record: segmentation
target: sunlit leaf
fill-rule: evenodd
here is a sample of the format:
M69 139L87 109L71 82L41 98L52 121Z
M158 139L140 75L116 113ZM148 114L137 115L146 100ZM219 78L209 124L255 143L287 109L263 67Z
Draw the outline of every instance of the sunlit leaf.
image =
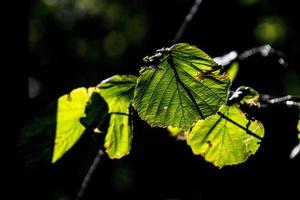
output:
M233 62L230 66L228 70L227 71L229 77L231 81L234 81L238 73L239 69L239 63L237 62Z
M19 149L24 158L25 162L29 164L37 162L50 163L50 162L54 163L64 155L81 137L85 130L85 126L79 122L81 121L85 121L87 126L91 126L96 123L100 124L102 119L99 118L99 113L103 114L107 112L107 107L105 102L96 91L96 88L79 88L74 90L69 94L61 96L61 97L38 115L29 123L22 130L20 134ZM85 108L90 105L93 105L93 111L89 111Z
M85 113L87 104L90 98L95 90L95 88L88 88L90 89L83 88L79 88L74 90L69 94L63 96L58 99L57 107L56 128L56 133L55 140L54 151L52 159L52 162L56 162L60 158L76 143L83 133L85 129L84 125L80 124L80 119L85 117L86 115ZM100 105L102 103L100 99Z
M134 104L141 118L153 126L166 127L168 126L177 127L183 130L188 130L195 121L205 118L216 113L220 106L226 103L228 90L230 83L228 76L221 71L221 67L216 64L212 58L196 47L184 43L180 43L168 48L159 49L154 56L143 58L150 65L141 69L135 92Z
M98 85L99 90L101 95L107 103L109 108L110 119L109 126L105 139L105 145L106 151L110 158L120 158L130 153L132 139L133 135L132 130L132 124L130 116L131 115L130 108L132 102L134 90L136 83L136 76L123 76L117 75L105 80Z
M235 104L231 106L222 106L218 112L218 113L203 120L198 121L187 136L187 142L191 147L194 154L203 156L208 161L221 168L226 165L233 165L241 163L247 160L250 155L255 153L260 146L260 142L264 134L264 127L258 120L252 121L247 119L245 115Z

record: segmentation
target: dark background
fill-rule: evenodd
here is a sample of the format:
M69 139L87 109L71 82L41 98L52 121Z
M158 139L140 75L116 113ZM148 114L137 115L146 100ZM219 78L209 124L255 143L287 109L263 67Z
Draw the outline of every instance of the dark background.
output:
M9 104L13 105L10 117L14 122L10 139L15 145L21 127L39 110L53 100L79 86L94 86L102 80L115 74L137 74L143 57L154 53L156 49L170 45L177 30L194 1L190 0L141 1L101 0L34 0L21 3L10 18L13 24L11 33L13 37L8 52L15 57L10 62L9 72L12 80L10 86L13 97ZM177 141L169 136L165 130L157 128L150 128L146 123L135 117L134 137L131 154L120 160L109 160L106 156L101 162L85 194L84 199L149 199L167 200L212 199L223 198L227 199L270 198L282 196L286 199L297 198L299 177L299 156L292 161L288 157L290 152L298 142L296 126L299 110L278 106L255 111L255 116L264 123L266 135L257 153L246 162L237 166L225 167L221 170L206 162L200 157L193 155L189 147L182 141ZM278 64L278 58L272 56L265 58L258 55L240 63L240 72L232 87L234 89L241 84L253 87L259 92L279 96L287 94L300 95L299 67L300 43L298 37L300 29L297 1L251 0L204 0L198 11L180 41L196 45L213 57L222 55L232 50L240 52L255 46L269 43L287 55L289 66L286 68ZM84 136L66 156L53 166L30 169L25 168L24 163L16 148L13 148L14 156L11 160L15 180L11 181L14 191L11 195L26 199L72 200L79 189L82 180L97 151L97 145L89 136Z

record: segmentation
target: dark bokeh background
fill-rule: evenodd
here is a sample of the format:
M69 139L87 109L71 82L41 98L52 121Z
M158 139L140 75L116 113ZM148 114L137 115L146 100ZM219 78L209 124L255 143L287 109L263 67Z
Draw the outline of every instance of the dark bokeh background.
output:
M18 70L13 87L18 99L13 116L17 124L14 128L13 140L16 140L19 128L40 109L61 95L79 86L94 86L102 80L115 74L137 74L143 57L153 53L155 49L170 45L177 30L194 1L167 0L163 1L153 0L134 0L130 1L112 0L33 0L18 8L19 17L13 18L20 25L16 26L15 55L19 55L14 61ZM299 157L290 161L288 155L298 141L296 127L298 110L278 106L260 110L255 112L256 117L265 124L266 136L258 152L245 163L237 166L225 167L220 170L205 161L200 157L192 155L190 148L182 141L177 141L169 136L165 130L157 128L150 128L147 124L136 117L134 138L131 155L119 160L110 160L105 157L96 172L85 194L83 199L134 199L182 200L227 198L236 199L261 198L270 199L281 195L286 199L297 198L299 177ZM299 65L300 45L299 35L300 31L297 1L253 0L203 0L203 3L180 41L196 45L213 57L222 55L232 50L241 51L267 43L287 54L289 65L286 69L278 64L278 58L272 57L264 58L258 55L240 63L240 72L232 88L242 85L252 86L260 92L278 96L286 94L300 95ZM25 199L66 200L73 199L79 188L82 180L97 151L97 145L89 136L84 136L76 146L62 159L51 167L31 170L25 169L21 157L17 155L13 161L16 178L15 194Z

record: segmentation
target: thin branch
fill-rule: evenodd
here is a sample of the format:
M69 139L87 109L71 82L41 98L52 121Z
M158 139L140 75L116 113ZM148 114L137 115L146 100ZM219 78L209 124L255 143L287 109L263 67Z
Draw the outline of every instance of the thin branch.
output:
M215 57L214 59L219 65L224 66L228 66L228 68L230 68L230 64L236 61L240 61L245 60L249 58L254 55L260 54L261 56L266 57L273 54L274 55L278 56L278 62L281 66L286 67L288 66L288 61L287 63L286 56L280 51L275 49L269 45L268 44L266 45L260 46L249 49L246 50L240 53L235 52L237 51L232 51L224 55L219 57Z
M186 16L184 20L178 30L173 40L173 44L178 42L181 38L185 30L190 22L191 21L198 10L199 7L202 2L202 0L195 0L195 1L192 7L189 12Z
M278 97L271 97L270 95L264 94L262 94L260 99L261 99L262 106L267 107L265 106L274 105L284 105L288 107L296 107L300 109L300 96L286 95L288 96Z
M80 200L82 197L91 179L91 178L100 162L102 157L104 154L103 150L101 149L100 149L97 154L95 158L86 175L81 185L79 192L78 192L76 197L75 200Z

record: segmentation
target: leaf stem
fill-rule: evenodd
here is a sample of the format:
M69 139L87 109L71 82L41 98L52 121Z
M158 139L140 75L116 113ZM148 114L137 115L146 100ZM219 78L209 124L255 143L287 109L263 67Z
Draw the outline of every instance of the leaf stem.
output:
M172 43L174 44L178 42L181 38L188 25L193 18L196 13L197 12L199 7L202 2L202 0L195 0L195 1L189 12L186 16L184 20L178 30L174 38Z

